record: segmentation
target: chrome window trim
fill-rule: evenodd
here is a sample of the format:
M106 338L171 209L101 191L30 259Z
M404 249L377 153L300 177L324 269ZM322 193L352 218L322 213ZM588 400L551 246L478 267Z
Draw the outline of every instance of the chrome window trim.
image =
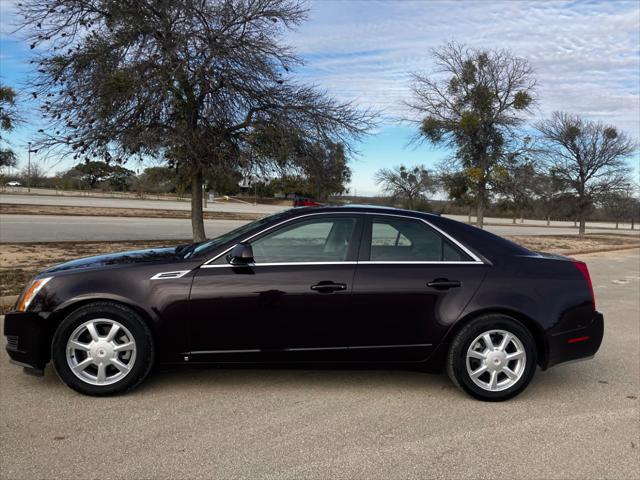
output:
M317 265L355 265L359 263L356 261L338 261L334 262L291 262L269 263L260 263L262 264L251 263L244 265L235 265L226 264L214 265L210 265L206 264L201 266L201 268L227 268L232 267L236 268L249 267L277 266L284 266Z
M338 265L361 264L437 264L441 265L452 264L475 265L483 265L486 263L465 246L450 235L423 218L413 217L405 215L375 212L362 212L344 211L342 212L323 212L311 213L294 217L280 222L243 239L239 243L246 242L273 229L290 222L300 219L308 217L324 215L372 215L385 217L393 217L416 221L421 221L453 243L473 260L467 261L357 261L325 262L292 262L272 263L252 264L248 266L278 266L301 265ZM210 265L215 261L232 250L238 244L235 244L230 247L215 257L205 262L200 268L208 268L231 267L231 265Z
M484 262L480 261L359 261L358 264L379 264L383 265L388 264L400 264L398 265L407 264L421 264L454 265L460 264L461 265L477 264L484 265Z
M283 266L304 266L333 265L420 265L484 265L483 261L395 261L345 261L341 262L293 262L271 263L266 263L258 264L254 263L237 266L233 266L229 264L209 265L203 265L199 268L236 268L249 267L253 268L260 267Z

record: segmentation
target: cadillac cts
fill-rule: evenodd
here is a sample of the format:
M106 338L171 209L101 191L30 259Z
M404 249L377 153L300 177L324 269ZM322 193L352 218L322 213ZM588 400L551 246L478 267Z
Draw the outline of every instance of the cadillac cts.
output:
M29 284L5 320L6 348L13 362L39 375L51 359L60 378L71 388L88 395L108 395L128 391L144 381L154 364L337 364L397 365L435 371L444 369L456 385L478 400L505 400L525 390L538 366L544 369L563 362L593 357L603 338L603 316L596 311L590 277L585 264L565 257L533 252L483 230L439 216L387 208L350 206L298 208L258 220L209 241L176 247L125 252L75 260L44 271Z

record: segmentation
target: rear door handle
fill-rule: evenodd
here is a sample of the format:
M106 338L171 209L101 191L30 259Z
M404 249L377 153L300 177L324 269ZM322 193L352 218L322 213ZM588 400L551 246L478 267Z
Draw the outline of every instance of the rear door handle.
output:
M427 286L439 290L444 290L452 288L456 288L461 286L461 282L457 280L450 280L442 278L439 278L427 283Z
M338 291L343 291L347 289L347 285L343 283L336 283L328 281L323 281L311 286L310 289L319 293L332 293Z

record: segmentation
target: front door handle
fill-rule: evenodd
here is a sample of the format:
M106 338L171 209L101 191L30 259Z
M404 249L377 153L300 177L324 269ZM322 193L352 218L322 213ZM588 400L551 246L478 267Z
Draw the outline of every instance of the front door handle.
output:
M319 293L332 293L338 291L343 291L347 289L347 285L343 283L336 283L329 281L323 281L311 286L310 289Z
M461 286L461 282L457 280L449 280L445 278L439 278L427 283L427 286L439 290L444 290L452 288L456 288Z

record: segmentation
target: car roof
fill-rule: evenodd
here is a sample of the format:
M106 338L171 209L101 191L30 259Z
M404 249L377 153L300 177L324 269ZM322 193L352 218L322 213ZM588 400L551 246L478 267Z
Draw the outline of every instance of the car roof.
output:
M393 214L416 217L438 217L439 215L429 213L386 206L361 204L350 204L348 205L329 205L310 207L296 207L290 210L293 214L301 214L329 212L339 212L350 211L356 213L372 213Z
M493 262L499 257L506 255L525 255L529 256L534 253L518 244L487 231L462 222L435 214L391 207L374 205L357 205L331 206L327 205L318 207L298 207L287 210L292 217L316 213L346 212L363 213L377 213L390 215L394 214L409 217L425 219L431 224L441 229L461 242L476 253L481 255Z

